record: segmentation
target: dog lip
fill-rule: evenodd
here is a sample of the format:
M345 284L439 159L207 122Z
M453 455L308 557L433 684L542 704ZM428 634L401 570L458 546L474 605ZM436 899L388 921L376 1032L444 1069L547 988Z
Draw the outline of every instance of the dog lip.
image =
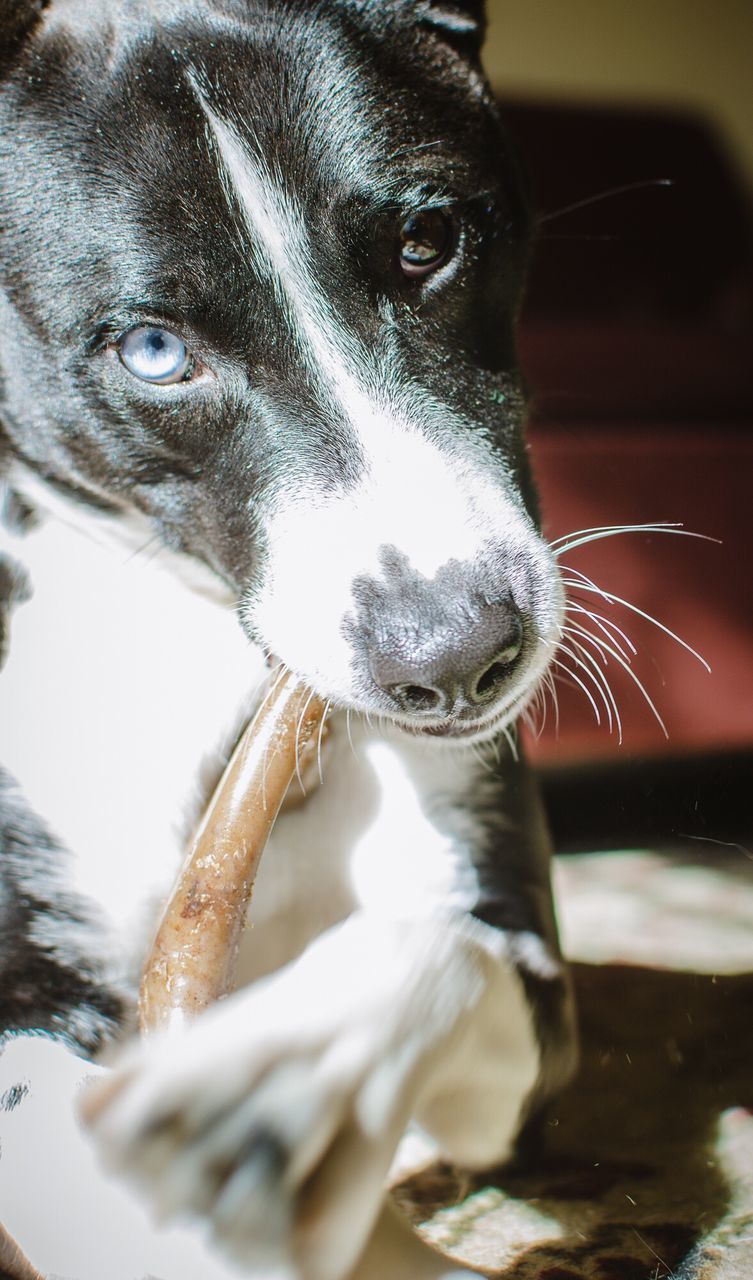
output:
M471 725L467 725L448 723L425 726L415 726L415 731L423 736L460 738L469 736L476 733L482 726L477 724Z
M501 729L507 718L507 710L485 721L479 721L469 724L454 722L441 723L430 725L402 725L415 736L424 737L444 738L454 740L461 740L476 737L498 727Z
M528 694L515 698L486 719L467 724L458 720L424 725L414 723L398 722L402 729L417 737L429 737L456 741L471 740L482 736L486 738L502 730L506 725L515 720L528 700Z

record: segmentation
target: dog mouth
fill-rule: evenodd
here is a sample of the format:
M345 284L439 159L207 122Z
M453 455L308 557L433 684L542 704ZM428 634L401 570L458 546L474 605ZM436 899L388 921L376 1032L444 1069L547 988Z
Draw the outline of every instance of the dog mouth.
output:
M449 723L424 726L410 726L410 732L416 736L460 740L476 737L480 734L493 728L495 722L488 723L465 724ZM502 717L499 718L501 724Z
M409 722L395 717L393 722L400 730L412 737L454 743L483 743L494 739L512 726L528 705L535 693L538 682L534 680L503 704L497 706L482 719L463 720L456 717L431 723Z
M414 738L453 743L486 742L499 735L516 719L530 699L532 692L530 688L507 701L504 705L495 707L492 713L478 719L468 720L455 716L426 723L419 720L408 720L398 716L381 713L382 724L386 727L390 725L401 733ZM290 669L280 659L268 654L267 663L271 672ZM347 704L334 697L326 700L330 709L347 709ZM368 715L368 711L358 705L352 705L349 710L357 715Z
M523 699L517 699L512 703L481 720L470 722L458 720L450 720L430 724L410 723L400 720L394 722L400 729L413 737L453 742L485 741L499 734L516 716Z

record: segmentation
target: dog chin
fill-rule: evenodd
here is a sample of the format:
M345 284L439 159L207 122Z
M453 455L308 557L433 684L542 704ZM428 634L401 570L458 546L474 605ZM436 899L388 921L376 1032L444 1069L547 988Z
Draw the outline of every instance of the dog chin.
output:
M434 742L460 746L484 743L496 738L517 716L517 707L511 707L481 721L467 722L455 720L425 724L395 719L390 721L399 731L412 737Z
M441 724L425 726L412 726L407 730L415 736L456 743L474 743L487 740L501 730L507 722L508 716L498 717L493 722L478 724L456 723L449 722Z

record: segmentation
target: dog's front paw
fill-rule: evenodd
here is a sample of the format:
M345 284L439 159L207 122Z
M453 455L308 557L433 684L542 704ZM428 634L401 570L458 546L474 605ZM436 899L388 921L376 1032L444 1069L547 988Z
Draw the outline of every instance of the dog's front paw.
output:
M252 1273L334 1280L348 1272L362 1246L377 1211L384 1177L412 1106L410 1053L384 1039L385 1020L373 1011L343 1018L343 1001L328 1002L322 990L318 1008L289 974L222 1003L182 1032L165 1036L136 1051L87 1107L107 1164L120 1168L144 1189L158 1216L196 1216L206 1219L218 1244Z

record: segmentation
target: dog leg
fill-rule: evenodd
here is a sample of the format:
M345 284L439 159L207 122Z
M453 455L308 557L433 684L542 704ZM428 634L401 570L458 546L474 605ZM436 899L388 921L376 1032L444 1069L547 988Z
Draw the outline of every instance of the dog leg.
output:
M538 1075L538 1048L523 984L506 957L503 934L457 912L409 921L376 919L361 911L320 937L295 964L209 1010L189 1028L135 1048L118 1073L88 1104L105 1159L132 1178L163 1217L205 1217L219 1246L253 1275L266 1275L292 1257L299 1280L338 1280L353 1270L379 1214L384 1181L398 1142L412 1113L423 1116L455 1154L474 1163L489 1163L505 1156ZM447 1105L456 1113L451 1122L443 1115ZM385 1249L395 1237L384 1229Z

